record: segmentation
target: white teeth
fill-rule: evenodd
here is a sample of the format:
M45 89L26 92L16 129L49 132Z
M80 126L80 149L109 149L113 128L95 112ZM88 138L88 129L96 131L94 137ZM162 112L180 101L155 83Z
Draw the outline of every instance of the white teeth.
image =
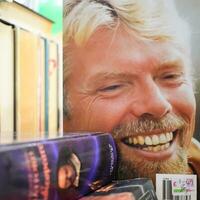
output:
M174 139L173 138L173 134L174 133L170 132L170 140Z
M160 145L156 145L158 146L153 147L153 152L157 152L161 150L161 149Z
M159 134L159 143L161 144L165 144L167 141L165 134L161 134L160 136Z
M157 152L162 151L168 148L169 148L170 144L169 143L165 143L167 144L154 146L143 147L142 150L147 151Z
M129 144L132 144L132 138L129 138L128 140Z
M133 143L136 144L138 144L138 141L136 137L133 138Z
M169 133L163 133L158 135L148 136L142 136L130 137L125 139L125 143L132 145L141 145L140 149L141 148L146 151L151 151L155 152L164 150L170 146L170 141L174 140L173 139L173 133L171 132L167 132ZM142 145L148 145L143 147L142 146Z
M155 145L159 144L159 137L157 135L153 135L152 137L152 141L153 145Z
M152 151L153 147L151 145L150 147L149 145L148 150Z
M150 137L148 136L146 136L145 139L145 144L148 145L152 145L152 141Z
M144 145L144 137L142 136L138 136L137 139L138 139L138 143L141 145Z
M168 143L171 139L170 133L166 133L166 138Z
M161 150L164 150L165 149L165 145L161 145Z
M166 143L165 146L165 148L168 148L170 145L170 143Z

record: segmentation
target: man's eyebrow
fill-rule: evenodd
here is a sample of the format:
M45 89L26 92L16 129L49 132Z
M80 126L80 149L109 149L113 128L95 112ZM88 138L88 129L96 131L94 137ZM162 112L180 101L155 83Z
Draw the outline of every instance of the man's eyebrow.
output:
M93 82L97 82L97 83L105 80L120 79L125 80L129 80L134 78L135 76L134 74L126 73L109 72L108 72L100 72L91 77L91 79Z
M167 60L163 62L159 65L157 69L160 70L165 69L169 69L167 68L171 69L173 68L174 69L183 70L185 67L185 65L182 59L178 59L174 60Z

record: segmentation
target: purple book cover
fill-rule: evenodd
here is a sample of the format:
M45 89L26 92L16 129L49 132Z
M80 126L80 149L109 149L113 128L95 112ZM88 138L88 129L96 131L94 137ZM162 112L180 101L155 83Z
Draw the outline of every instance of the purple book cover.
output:
M116 151L113 139L109 134L87 134L83 135L75 136L74 135L52 140L46 140L29 143L12 145L0 149L0 199L13 200L67 200L76 199L88 193L97 189L111 181L114 175L116 163Z

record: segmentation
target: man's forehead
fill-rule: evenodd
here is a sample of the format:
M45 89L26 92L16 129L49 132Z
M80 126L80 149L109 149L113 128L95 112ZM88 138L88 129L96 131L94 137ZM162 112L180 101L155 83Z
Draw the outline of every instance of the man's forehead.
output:
M76 50L81 50L86 49L91 50L104 47L107 46L107 49L114 41L117 36L119 39L119 34L121 31L121 29L116 29L118 30L111 29L104 27L100 27L85 41L85 43L80 44L76 43L76 41L75 40L71 40L69 43L69 48L78 51Z
M188 65L186 64L187 58L186 53L183 49L179 48L171 42L162 42L144 39L137 37L137 35L131 34L121 28L113 30L106 28L101 28L93 34L86 44L82 46L78 46L74 43L72 43L72 49L74 52L74 60L83 63L87 64L87 60L91 61L92 60L98 61L98 64L101 65L101 63L108 63L123 65L143 65L143 62L150 63L156 65L160 67L165 66L168 64L176 65L184 67Z

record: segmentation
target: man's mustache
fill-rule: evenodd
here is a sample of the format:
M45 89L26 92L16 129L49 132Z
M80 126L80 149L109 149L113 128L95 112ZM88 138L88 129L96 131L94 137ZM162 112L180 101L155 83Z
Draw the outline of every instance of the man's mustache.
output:
M121 124L114 128L112 132L115 139L120 139L126 137L144 134L147 133L151 133L160 132L158 133L165 132L169 132L174 131L178 129L182 129L187 127L188 125L188 123L180 116L175 115L177 114L168 114L164 116L165 117L159 119L155 118L151 115L145 114L135 121L132 121Z

